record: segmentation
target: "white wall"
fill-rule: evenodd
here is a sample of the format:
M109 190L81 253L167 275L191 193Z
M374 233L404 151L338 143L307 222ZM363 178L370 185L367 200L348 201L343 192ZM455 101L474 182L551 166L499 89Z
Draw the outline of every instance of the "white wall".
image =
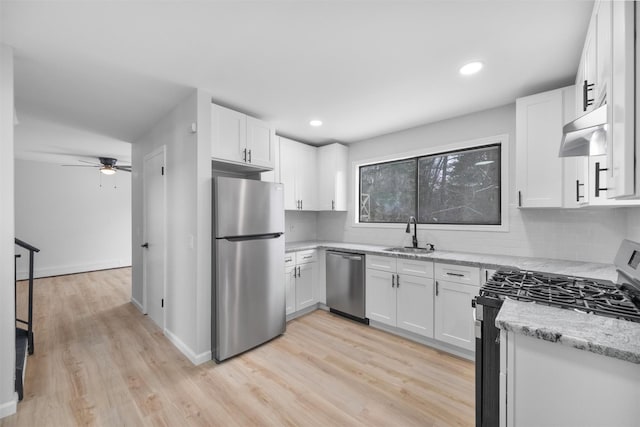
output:
M314 212L285 211L285 242L295 242L313 240L318 240L317 227L317 217L318 213Z
M629 209L569 210L556 209L550 210L526 210L516 208L515 167L515 104L505 106L377 137L349 145L349 164L374 158L502 134L509 134L509 209L505 214L509 216L509 232L448 231L419 228L418 239L420 243L434 243L437 249L552 258L611 263L620 242L627 234L628 220L626 211L640 211ZM349 212L343 217L330 213L321 213L318 217L318 239L337 240L395 246L409 244L411 237L405 233L403 224L395 228L365 227L354 225L354 172L349 177Z
M166 291L165 299L166 335L193 363L201 363L211 359L210 293L211 231L211 173L209 133L210 122L209 113L210 96L200 91L195 91L144 135L132 145L132 162L134 170L141 171L145 155L164 145L166 149L167 240ZM141 305L143 299L142 252L140 247L143 236L143 174L134 172L132 179L132 204L133 220L132 224L133 268L132 299ZM191 133L191 124L198 122L198 133Z
M14 301L14 153L14 99L13 52L11 48L3 44L0 39L0 418L15 413L17 398L15 391L14 377L15 371L15 324Z
M42 251L35 256L35 276L41 277L127 266L131 266L131 174L126 172L119 172L111 176L103 175L95 168L62 167L58 164L16 159L15 164L15 236L37 247ZM28 275L27 251L19 261L18 274L23 278Z
M640 242L640 208L627 208L627 234L626 238L636 242Z

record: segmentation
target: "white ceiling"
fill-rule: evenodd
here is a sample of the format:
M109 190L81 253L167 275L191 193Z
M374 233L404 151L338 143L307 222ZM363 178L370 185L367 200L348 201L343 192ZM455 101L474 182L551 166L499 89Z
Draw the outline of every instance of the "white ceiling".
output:
M220 103L272 122L280 134L318 145L335 140L349 143L389 132L514 102L519 97L573 82L593 2L587 1L270 1L22 1L2 1L2 40L15 48L16 100L18 116L32 117L120 141L132 142L196 87L205 89ZM464 77L458 74L459 67L469 60L482 60L486 67L479 75ZM323 119L325 125L317 129L307 125L311 118Z

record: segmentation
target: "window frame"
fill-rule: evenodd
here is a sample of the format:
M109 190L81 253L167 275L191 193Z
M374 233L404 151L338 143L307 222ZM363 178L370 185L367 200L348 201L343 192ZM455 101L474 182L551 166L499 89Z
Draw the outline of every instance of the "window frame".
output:
M369 228L405 228L407 223L369 222L360 222L360 167L377 164L405 160L427 156L439 155L459 151L464 151L494 145L500 145L500 170L501 188L500 199L501 224L497 225L479 224L438 224L418 223L418 229L431 230L480 231L509 232L509 141L507 133L488 137L429 147L424 149L366 159L352 162L353 192L354 190L352 225L356 227Z

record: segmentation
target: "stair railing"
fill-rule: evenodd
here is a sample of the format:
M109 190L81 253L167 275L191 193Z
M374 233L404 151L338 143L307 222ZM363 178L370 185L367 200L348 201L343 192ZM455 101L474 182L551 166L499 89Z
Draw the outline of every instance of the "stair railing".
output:
M33 292L34 270L34 253L40 252L41 250L15 237L15 244L29 251L29 265L28 288L28 317L27 321L17 318L17 311L16 312L16 322L19 322L27 326L28 348L28 354L34 354L33 323ZM17 279L15 285L15 295L16 301L14 302L16 310L17 310ZM18 256L20 255L16 255L16 265ZM17 267L16 269L16 280L17 278Z

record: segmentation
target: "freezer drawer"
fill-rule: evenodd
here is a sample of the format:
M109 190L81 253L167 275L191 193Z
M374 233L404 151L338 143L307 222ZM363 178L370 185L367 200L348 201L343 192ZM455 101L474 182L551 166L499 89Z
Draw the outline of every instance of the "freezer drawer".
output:
M285 332L285 288L283 280L282 260L284 256L284 235L274 238L242 239L238 240L216 239L215 249L216 253L215 278L217 285L214 290L212 321L213 322L212 339L215 360L221 361L257 346Z
M330 308L360 319L365 319L365 255L359 254L331 251L327 251L326 256L326 280L327 304Z

